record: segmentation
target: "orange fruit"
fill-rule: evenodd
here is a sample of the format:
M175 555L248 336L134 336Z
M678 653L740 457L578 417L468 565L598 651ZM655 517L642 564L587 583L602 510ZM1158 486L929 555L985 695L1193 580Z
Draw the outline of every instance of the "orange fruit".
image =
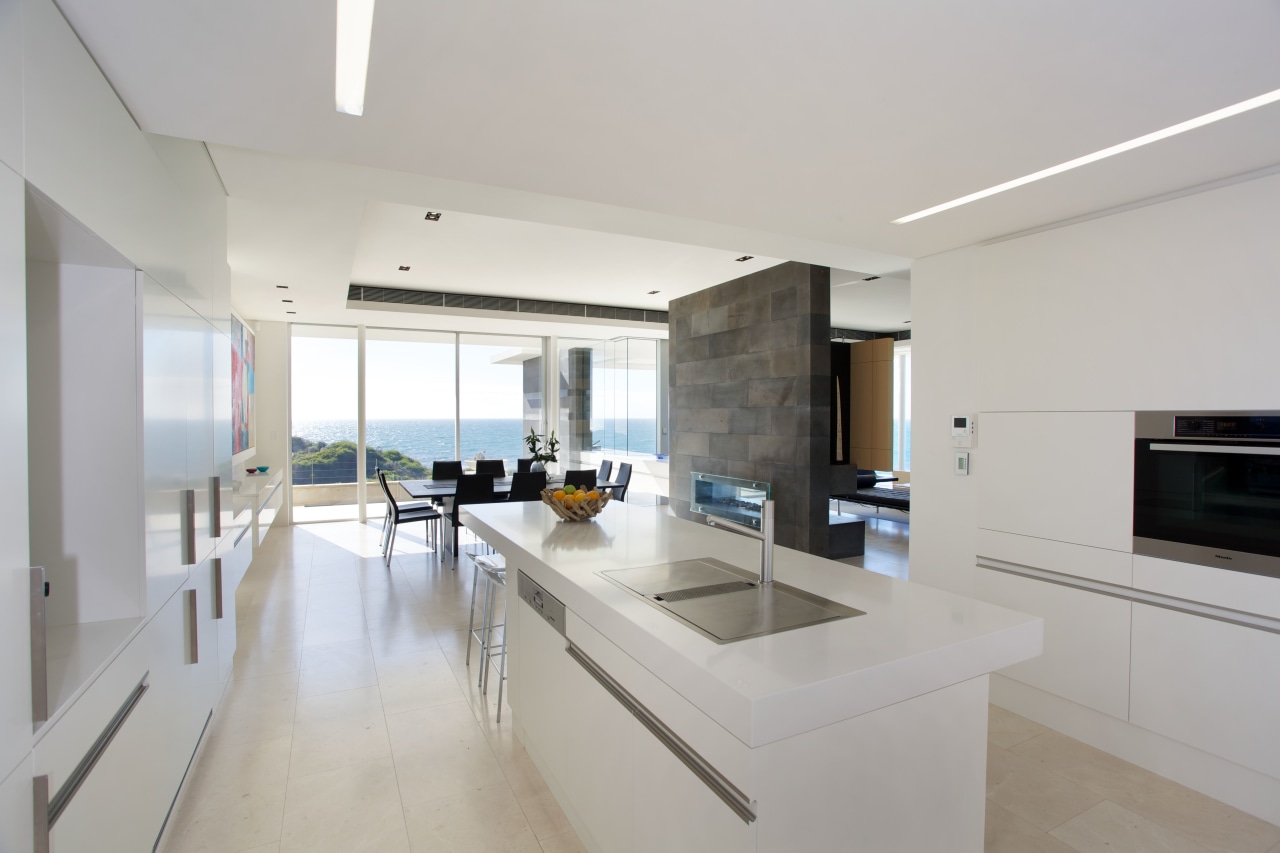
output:
M563 501L567 494L562 490L556 490L553 495L554 499Z
M592 490L587 493L587 498L594 500L598 500L600 498L600 494L597 490Z
M583 492L579 491L573 494L572 498L575 503L581 502L587 498L587 494Z

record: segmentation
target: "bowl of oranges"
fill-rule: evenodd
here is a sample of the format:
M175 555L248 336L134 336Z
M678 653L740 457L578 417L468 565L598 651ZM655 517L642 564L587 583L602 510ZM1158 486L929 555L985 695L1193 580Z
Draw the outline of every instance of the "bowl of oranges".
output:
M581 521L590 519L597 515L610 500L612 495L607 491L603 492L592 489L579 489L569 484L560 489L544 489L541 493L541 499L564 521Z

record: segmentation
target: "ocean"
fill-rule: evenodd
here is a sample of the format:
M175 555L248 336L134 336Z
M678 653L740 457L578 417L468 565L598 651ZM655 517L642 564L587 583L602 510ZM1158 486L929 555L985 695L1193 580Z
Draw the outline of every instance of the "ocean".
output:
M465 419L461 421L461 455L454 457L454 422L450 419L374 419L366 422L366 441L369 446L382 450L395 449L427 465L434 460L471 459L480 451L486 458L512 461L528 455L522 439L528 433L522 419ZM603 450L628 451L635 453L656 453L655 420L639 420L605 419L600 429L593 430L593 442ZM295 421L292 435L314 441L332 442L342 440L356 441L357 432L356 420Z

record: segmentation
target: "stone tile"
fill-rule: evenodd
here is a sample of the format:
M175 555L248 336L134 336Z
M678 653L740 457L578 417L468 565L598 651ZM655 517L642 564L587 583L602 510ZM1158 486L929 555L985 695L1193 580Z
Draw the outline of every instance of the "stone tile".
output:
M198 851L237 851L274 842L280 838L289 762L290 737L245 745L210 741L185 784L181 801L168 832L165 849L171 853L194 853Z
M571 831L563 834L539 840L544 853L587 853L586 849L574 832Z
M1043 734L1014 746L1013 752L1142 816L1170 827L1208 849L1225 853L1263 853L1280 841L1280 828L1210 798L1107 753L1051 730L1046 730Z
M1032 762L998 747L988 746L987 796L992 801L1044 831L1049 831L1102 801L1102 797L1093 792L1043 769Z
M373 686L379 682L369 642L366 638L323 646L304 646L299 683L299 695L303 697Z
M1008 749L1047 731L1045 727L995 705L988 705L988 738L990 743L1003 748Z
M1009 811L987 799L986 811L984 853L1079 853L1072 848Z
M387 758L289 780L279 853L316 853L323 850L341 851L345 853L406 853L411 850L392 762Z
M402 800L407 805L421 803L505 781L503 771L465 701L449 705L390 715L388 722Z
M1104 801L1053 830L1050 834L1081 853L1112 853L1119 850L1128 853L1205 853L1206 849L1176 832L1108 801Z
M436 853L441 850L457 853L541 853L542 849L516 800L505 782L407 807L405 813L413 853Z

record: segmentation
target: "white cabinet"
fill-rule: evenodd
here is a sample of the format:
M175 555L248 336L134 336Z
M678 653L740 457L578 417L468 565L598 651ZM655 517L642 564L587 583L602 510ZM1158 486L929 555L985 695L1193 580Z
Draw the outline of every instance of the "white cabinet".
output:
M1280 739L1277 735L1280 703L1280 635L1202 617L1135 603L1133 617L1132 700L1131 723L1280 779Z
M6 778L0 781L0 851L7 853L30 853L33 849L33 814L32 809L33 795L31 762L29 758L15 767Z
M983 412L979 418L975 466L979 495L978 524L981 528L1125 552L1132 551L1132 500L1134 423L1132 412Z
M1127 600L979 567L975 583L975 594L978 598L1019 611L1040 616L1044 619L1044 650L1042 656L1001 670L1004 675L1123 720L1128 718L1131 603Z

